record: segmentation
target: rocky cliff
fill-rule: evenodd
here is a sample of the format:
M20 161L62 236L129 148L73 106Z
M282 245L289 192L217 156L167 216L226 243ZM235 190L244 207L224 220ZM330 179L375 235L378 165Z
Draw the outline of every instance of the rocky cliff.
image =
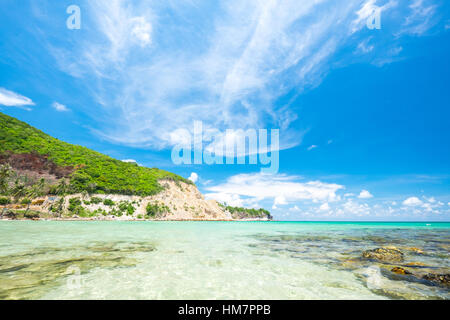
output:
M233 220L230 213L222 209L215 200L205 200L203 196L194 185L167 180L161 182L166 188L157 195L144 197L124 195L102 194L90 194L83 193L64 196L55 196L49 195L32 199L30 204L19 202L14 204L10 203L4 206L8 212L3 215L10 218L22 218L26 210L29 218L34 216L39 218L105 220L229 220ZM19 214L10 216L13 211Z
M213 200L205 200L203 196L192 182L176 174L156 168L148 168L118 160L81 146L74 145L58 140L31 126L12 117L0 113L0 216L10 218L86 219L130 220L141 219L164 220L229 220L270 218L270 214L259 215L255 209L249 209L226 207Z

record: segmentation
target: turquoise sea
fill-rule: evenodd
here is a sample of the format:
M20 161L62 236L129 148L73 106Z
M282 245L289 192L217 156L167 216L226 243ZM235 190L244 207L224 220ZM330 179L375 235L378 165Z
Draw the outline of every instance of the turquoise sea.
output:
M428 273L449 274L450 223L361 223L339 222L114 222L0 221L0 299L450 299L449 287L422 280L421 276ZM361 259L362 251L384 246L394 246L404 253L404 261L392 265ZM412 271L413 275L398 275L390 270L396 266Z

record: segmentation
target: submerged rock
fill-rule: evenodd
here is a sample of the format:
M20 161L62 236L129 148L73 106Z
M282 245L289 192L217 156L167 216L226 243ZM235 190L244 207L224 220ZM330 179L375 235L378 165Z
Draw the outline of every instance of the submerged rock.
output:
M424 254L424 251L419 248L415 247L410 247L412 248L408 248L409 250L415 253L420 254Z
M450 286L450 274L434 274L430 273L424 276L423 275L423 279L430 281L436 284L441 285Z
M415 267L426 267L427 265L421 262L410 262L406 264L406 266Z
M122 242L118 241L114 242L105 241L84 245L58 248L40 248L23 253L8 256L2 258L0 268L0 299L16 300L17 299L37 299L41 298L43 294L56 286L58 282L72 274L71 268L76 267L82 276L83 275L97 268L109 269L135 267L140 261L136 256L136 254L154 251L156 248L153 244L146 242Z
M404 256L402 252L394 247L385 247L381 248L378 248L371 250L364 251L362 255L365 259L377 260L383 262L402 262L403 260L403 256Z
M401 267L393 267L395 268L391 269L391 272L398 274L405 275L411 274L412 273L407 270Z

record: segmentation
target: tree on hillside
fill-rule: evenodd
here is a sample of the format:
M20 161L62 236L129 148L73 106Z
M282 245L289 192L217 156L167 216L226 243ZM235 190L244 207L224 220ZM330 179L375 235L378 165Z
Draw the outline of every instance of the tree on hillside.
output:
M11 193L14 198L16 202L20 199L26 196L27 192L26 185L19 179L21 178L17 178L15 181L15 183Z
M26 196L30 199L27 203L27 206L26 213L28 212L33 199L39 197L41 197L45 192L45 188L46 182L45 184L45 179L40 179L40 181L39 182L32 185L26 192Z
M9 184L9 180L13 173L13 171L10 165L8 164L4 164L6 165L0 165L0 194L8 194Z
M2 194L7 195L9 190L9 180L13 173L13 171L10 165L8 164L4 164L6 165L0 165L0 194ZM0 218L3 218L4 213L6 209L6 204L2 209L2 211L0 215Z
M58 202L58 206L57 210L59 214L59 218L60 216L61 218L63 209L64 209L65 197L68 191L69 187L67 184L65 179L62 179L58 185L56 190L56 194L61 197L60 198Z
M68 186L65 179L62 179L58 185L57 188L57 195L66 195L68 191Z

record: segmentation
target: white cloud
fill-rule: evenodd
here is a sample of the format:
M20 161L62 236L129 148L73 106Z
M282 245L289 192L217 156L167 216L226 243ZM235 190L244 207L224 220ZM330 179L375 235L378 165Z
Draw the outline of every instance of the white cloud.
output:
M151 44L151 38L152 28L151 24L147 21L145 17L135 17L130 20L132 27L131 33L136 39L139 42L140 46L144 47L150 44Z
M276 197L275 196L274 202L272 208L275 209L279 206L277 205L284 205L288 204L288 203L285 198L285 197L281 195Z
M198 177L199 178L197 173L193 172L192 172L188 179L194 183L195 183L198 181Z
M431 197L423 201L416 197L411 197L403 201L383 200L369 204L360 198L341 197L338 193L345 187L335 184L324 183L319 181L309 181L301 177L280 174L276 175L244 174L232 176L223 183L206 188L206 197L230 204L234 206L257 207L255 203L261 203L268 208L272 207L274 215L280 218L287 217L296 220L303 219L310 220L331 219L344 220L348 219L359 220L424 220L444 219L450 213L449 209L450 203L445 203Z
M56 111L61 112L68 112L69 110L66 106L60 103L56 102L55 101L52 105L52 106Z
M415 197L411 197L403 201L403 205L410 206L418 206L422 204L423 203L419 198Z
M431 203L435 203L436 201L437 200L433 197L429 197L431 198L426 198L427 201Z
M116 143L160 149L173 146L172 134L182 127L192 132L193 120L202 120L207 128L223 131L228 128L245 130L249 128L280 128L280 149L291 148L301 143L304 132L300 125L291 125L298 117L294 108L289 103L280 107L276 101L288 92L300 93L318 85L335 64L329 60L344 47L363 41L356 32L362 29L375 1L350 0L346 1L320 0L288 0L280 2L271 1L237 0L222 1L213 9L204 1L159 2L138 0L99 0L86 3L86 16L92 19L91 28L78 43L70 44L71 51L55 47L49 48L63 70L74 76L90 80L86 85L101 110L103 127L94 132L102 137ZM388 1L382 8L384 14L396 6L394 1ZM340 67L354 62L353 58L339 61ZM201 10L208 10L208 19L193 19L205 13ZM371 45L384 51L385 46L377 46L374 39Z
M312 145L306 149L308 150L309 151L310 151L318 147L317 145Z
M230 206L238 207L242 207L244 206L244 202L240 197L238 194L218 193L210 193L205 195L206 200L207 199L212 199L222 203L224 203Z
M124 159L126 160L122 160L122 162L129 163L133 163L138 164L136 160L132 159Z
M303 200L322 201L335 201L338 199L336 192L344 187L340 185L321 182L319 181L299 182L299 177L280 174L276 175L259 174L241 174L230 177L226 182L215 186L206 187L207 192L206 196L210 198L238 200L242 202L248 201L248 198L259 201L269 199L274 200L274 206L287 204L290 202Z
M356 199L349 199L343 202L333 202L333 209L328 202L324 202L318 207L311 203L303 202L301 206L302 211L297 204L287 210L281 212L288 212L290 218L296 220L303 219L324 220L322 219L351 220L400 220L402 221L407 220L428 221L437 219L441 220L446 218L450 212L447 206L443 207L444 203L439 204L439 202L432 203L428 202L413 206L391 207L391 202L385 203L379 202L371 205L363 203ZM274 215L282 214L277 211Z
M373 60L372 63L373 64L379 67L381 67L387 64L394 63L392 62L400 61L404 59L403 57L399 56L403 49L400 45L399 47L395 47L388 50L385 56L381 56Z
M366 190L362 190L358 196L358 198L363 199L368 199L373 197L373 196L370 192Z
M369 44L371 38L368 38L359 43L357 47L358 51L359 51L364 54L366 54L374 50L374 45Z
M151 43L152 26L149 20L154 17L149 6L144 6L141 2L133 5L131 1L125 0L99 0L94 2L89 1L87 8L94 17L97 24L98 34L103 41L96 44L84 42L84 48L85 50L82 58L88 59L86 62L89 66L94 67L96 72L105 77L110 78L111 75L102 72L109 67L124 67L120 63L124 63L135 46L145 47Z
M387 11L387 10L397 6L397 2L393 0L389 0L387 3L382 6L376 6L376 0L367 0L356 13L358 17L352 21L352 31L353 33L357 31L366 26L368 18L373 15L376 10L380 10L380 14L383 15L383 12Z
M370 208L367 203L366 205L365 203L361 204L353 201L349 198L342 206L342 211L350 215L360 216L369 215L370 213Z
M408 6L410 10L410 14L405 18L403 31L402 29L400 33L406 33L411 34L419 36L423 34L428 31L431 27L435 25L437 21L433 19L435 13L436 5L430 4L429 5L430 1L426 0L416 0Z
M35 105L35 103L30 99L26 97L16 93L8 90L4 88L0 88L0 105L9 106L14 106L18 107Z
M277 47L278 35L287 32L290 26L296 19L306 16L314 6L311 1L299 7L293 0L276 7L273 2L261 3L246 1L224 4L225 16L218 19L208 40L209 44L203 53L179 52L175 50L159 54L149 63L145 61L137 65L132 64L129 68L115 68L112 73L123 70L126 75L118 74L121 80L128 81L122 89L121 98L106 104L109 108L113 107L126 114L119 125L119 130L108 128L101 134L106 138L121 143L143 145L147 144L158 148L170 145L169 134L180 128L191 129L193 119L202 120L212 128L260 128L261 117L268 113L274 120L274 125L287 126L286 120L295 118L295 114L290 114L281 110L264 110L270 106L270 101L258 101L250 102L246 97L252 92L262 90L271 78L292 66L295 61L279 61L294 46L299 46L295 39L284 38L287 42ZM116 52L125 47L126 42L121 40L122 28L106 28L112 18L106 21L103 13L97 17L104 33L111 42L111 52ZM91 60L86 60L95 71L102 75L107 75L108 60L116 63L117 54L101 59L96 57ZM133 12L131 2L116 1L109 15L128 19L119 13L119 6L128 8L125 12ZM282 148L298 144L301 139L296 139L299 134L285 133L282 137ZM191 103L184 98L181 105L178 97L186 97L190 91L199 92L202 96L203 103ZM100 52L95 41L86 52ZM269 72L265 70L270 65L281 69L276 72ZM236 105L244 106L244 112L236 112ZM276 55L273 49L277 48L283 51ZM141 122L140 126L136 127L135 122ZM322 60L317 54L316 61ZM266 64L274 58L278 60Z
M433 212L433 208L431 204L429 203L425 203L421 206L425 209L426 212Z
M352 197L356 195L353 193L346 193L345 192L344 197Z

